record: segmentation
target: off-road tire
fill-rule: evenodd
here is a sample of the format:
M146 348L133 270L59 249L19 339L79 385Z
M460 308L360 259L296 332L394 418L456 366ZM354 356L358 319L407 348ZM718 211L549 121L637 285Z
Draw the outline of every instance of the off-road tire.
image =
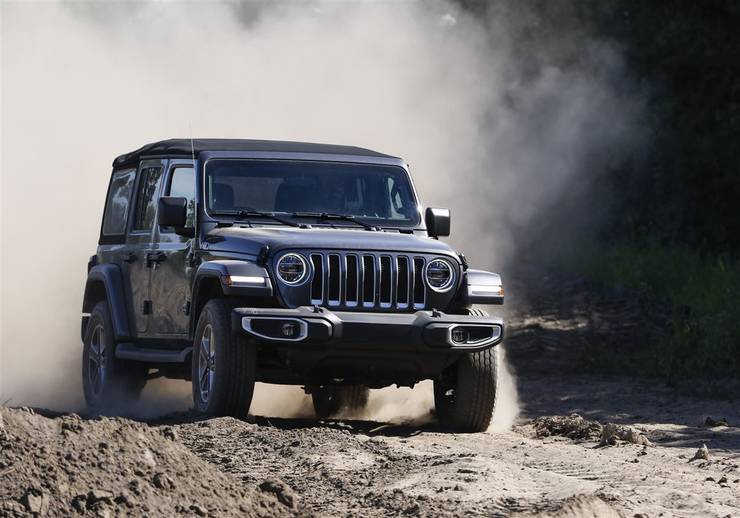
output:
M482 432L488 429L492 419L496 401L498 385L499 353L499 345L485 350L464 355L444 373L442 378L434 381L434 391L435 409L440 423L443 427L465 432ZM478 309L470 309L467 314L484 317L489 315Z
M359 385L352 386L328 386L314 387L311 392L313 404L316 416L321 419L333 416L342 410L353 411L358 411L364 409L367 404L369 397L369 388Z
M256 346L246 338L233 332L231 326L231 313L233 306L227 299L212 299L204 307L199 316L193 343L192 364L192 391L195 410L208 416L231 416L244 419L248 414L254 392L256 359ZM213 368L208 367L206 374L209 378L207 392L202 391L203 373L200 364L206 364L205 355L200 353L203 347L204 335L210 333L209 344L213 344Z
M102 301L96 304L92 311L87 325L83 342L82 367L82 377L83 391L88 410L93 415L108 415L125 414L138 399L147 381L148 369L144 364L119 359L114 355L116 346L112 322L107 303ZM98 360L103 366L99 367Z

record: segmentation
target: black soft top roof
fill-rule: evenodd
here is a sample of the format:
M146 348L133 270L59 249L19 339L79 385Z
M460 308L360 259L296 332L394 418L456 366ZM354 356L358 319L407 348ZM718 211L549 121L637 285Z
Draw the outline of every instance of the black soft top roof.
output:
M190 157L193 151L196 157L203 151L250 151L273 152L315 153L371 157L396 158L364 148L351 146L282 141L237 139L192 139L192 149L191 145L191 139L169 139L147 144L136 150L119 156L113 161L113 167L116 168L137 165L141 157L150 156L179 156Z

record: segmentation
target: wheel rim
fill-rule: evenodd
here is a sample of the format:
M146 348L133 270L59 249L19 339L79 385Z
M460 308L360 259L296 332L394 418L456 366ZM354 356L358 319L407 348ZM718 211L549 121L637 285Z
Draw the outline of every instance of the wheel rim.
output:
M215 378L215 339L212 326L209 323L205 328L201 337L199 348L198 377L198 381L201 400L205 403L208 402Z
M96 396L100 395L103 391L106 375L106 371L107 355L105 343L105 332L103 326L99 324L93 329L89 350L88 365L88 378L92 392Z

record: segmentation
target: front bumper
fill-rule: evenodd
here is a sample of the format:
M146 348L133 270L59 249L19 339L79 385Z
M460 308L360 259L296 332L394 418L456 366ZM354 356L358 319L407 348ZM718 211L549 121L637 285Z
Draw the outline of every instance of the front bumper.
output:
M414 313L387 313L333 312L325 308L308 306L291 309L253 308L238 308L233 311L232 320L234 331L244 333L263 343L273 343L277 345L301 347L322 346L345 349L367 349L378 351L385 349L450 352L454 351L467 352L482 350L495 346L503 340L504 324L502 318L461 315L450 315L436 311L418 311Z

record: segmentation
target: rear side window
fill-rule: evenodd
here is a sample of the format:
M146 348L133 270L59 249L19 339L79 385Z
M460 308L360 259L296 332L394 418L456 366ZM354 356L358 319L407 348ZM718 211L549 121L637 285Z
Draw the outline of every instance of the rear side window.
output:
M107 204L104 215L103 234L108 236L125 234L127 219L129 210L128 210L136 174L134 169L114 171L112 177L110 185Z
M139 185L133 230L136 231L149 231L152 229L156 212L156 195L159 191L163 170L160 165L155 167L147 167L142 169L142 176Z

